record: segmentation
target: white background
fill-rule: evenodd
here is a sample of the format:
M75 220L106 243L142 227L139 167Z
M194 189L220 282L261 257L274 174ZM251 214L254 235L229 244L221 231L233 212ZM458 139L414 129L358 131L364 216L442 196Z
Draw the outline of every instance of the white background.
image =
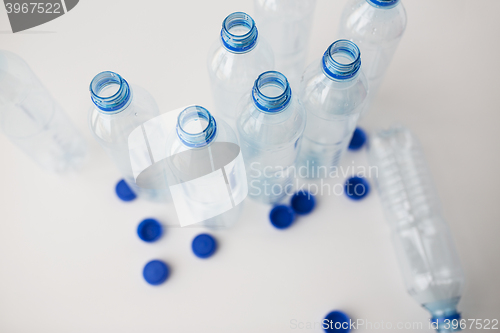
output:
M201 229L170 227L159 242L147 245L136 236L136 225L145 217L156 217L168 226L177 224L174 208L138 201L123 204L112 193L120 175L93 138L87 126L90 81L99 71L112 70L150 91L164 112L192 102L212 108L206 64L207 49L218 36L223 18L233 11L253 12L252 0L170 1L83 0L65 16L31 30L12 35L4 7L0 9L0 47L20 54L54 95L89 142L89 161L78 175L59 177L44 172L4 137L0 136L0 332L7 332L180 332L322 332L318 329L292 329L291 322L319 322L331 309L343 309L352 317L377 322L427 322L429 315L405 291L377 194L373 192L365 201L353 202L342 196L322 196L313 215L300 219L287 231L274 230L266 218L270 208L248 201L242 220L231 230L213 233L221 244L217 254L208 260L197 259L190 250L191 240ZM499 188L500 62L500 2L496 0L403 0L408 14L408 27L371 112L362 123L369 130L399 122L409 126L420 137L466 273L467 283L459 308L465 318L500 319L500 219ZM308 59L318 58L335 38L343 0L318 0ZM170 279L158 288L147 285L141 275L144 264L155 257L167 261L173 270ZM365 152L346 154L343 165L365 165Z

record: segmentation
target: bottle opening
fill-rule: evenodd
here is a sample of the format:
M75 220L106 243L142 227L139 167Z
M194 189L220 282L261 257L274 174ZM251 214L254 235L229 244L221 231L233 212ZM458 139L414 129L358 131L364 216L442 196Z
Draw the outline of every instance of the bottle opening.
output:
M221 36L223 46L228 50L235 53L242 53L250 51L256 45L258 33L254 20L247 14L242 12L235 12L226 17L222 25Z
M229 28L230 29L226 28L230 34L237 37L241 37L247 35L251 30L252 29L248 26L243 24L244 25L235 25Z
M113 72L108 71L99 73L95 76L90 85L91 98L93 102L99 109L108 113L117 113L127 107L131 99L131 92L128 83L119 75Z
M287 107L291 100L292 94L290 86L287 79L282 73L275 71L269 71L260 75L255 82L252 92L253 101L256 107L265 112L278 112L283 110Z
M361 66L361 55L358 47L353 42L346 40L339 40L331 44L324 54L323 59L323 70L327 76L335 80L345 80L350 79L356 76Z
M216 130L216 122L212 115L204 108L200 106L190 106L183 110L178 116L177 133L180 140L187 146L196 148L206 146L215 138Z

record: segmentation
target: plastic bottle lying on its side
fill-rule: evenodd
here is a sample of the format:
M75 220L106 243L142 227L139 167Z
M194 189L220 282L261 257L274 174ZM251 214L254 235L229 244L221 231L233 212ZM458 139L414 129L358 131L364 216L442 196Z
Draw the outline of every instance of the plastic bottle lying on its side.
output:
M3 131L9 139L21 149L42 167L47 170L58 173L65 173L79 168L85 159L86 151L86 142L76 129L60 106L52 97L23 59L13 53L0 50L0 123Z
M450 231L442 215L439 202L431 181L422 151L416 138L405 128L398 126L378 133L369 139L369 156L371 164L377 167L378 176L375 180L384 208L386 217L391 227L395 249L408 291L412 297L431 313L432 321L439 332L452 332L460 330L460 316L456 308L461 296L465 279L463 273Z

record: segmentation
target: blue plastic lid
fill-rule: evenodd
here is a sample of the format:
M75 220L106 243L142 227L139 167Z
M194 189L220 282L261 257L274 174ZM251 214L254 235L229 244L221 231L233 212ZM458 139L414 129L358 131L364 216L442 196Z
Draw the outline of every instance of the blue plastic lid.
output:
M366 140L367 137L365 132L362 128L358 127L357 127L354 132L348 147L349 150L358 150L365 144Z
M269 217L272 225L279 229L285 229L291 226L295 218L295 214L291 207L283 205L276 205L271 211Z
M119 198L123 201L130 201L135 200L137 196L136 195L128 185L123 178L116 184L115 191L116 193Z
M203 259L208 258L215 253L217 247L217 243L215 239L211 235L207 234L200 234L194 238L192 242L192 250L194 254L198 257Z
M367 196L370 191L370 185L366 179L362 177L355 176L350 178L346 180L344 187L344 191L347 196L353 200L360 200Z
M345 193L350 199L355 200L361 200L369 194L370 190L370 186L368 182L365 178L355 176L346 180L344 188Z
M162 235L163 230L162 225L155 219L149 218L144 220L138 225L137 232L140 239L146 242L153 242L159 239Z
M314 196L305 190L302 190L297 192L292 196L291 201L291 206L295 213L301 215L309 214L314 208L316 203Z
M329 313L325 318L323 322L323 327L325 332L331 332L346 333L350 332L350 319L348 315L341 311L336 310ZM328 321L328 323L325 322Z
M154 285L159 285L166 281L170 274L170 270L168 265L162 261L158 260L152 260L146 264L143 270L143 277L149 284Z

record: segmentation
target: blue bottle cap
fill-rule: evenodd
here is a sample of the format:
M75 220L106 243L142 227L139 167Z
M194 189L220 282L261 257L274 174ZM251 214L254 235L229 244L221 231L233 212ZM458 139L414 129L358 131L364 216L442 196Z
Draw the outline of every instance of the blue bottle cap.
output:
M158 260L152 260L146 264L143 270L143 277L149 284L154 285L159 285L166 281L170 274L170 270L168 265L162 261Z
M290 207L283 205L276 205L271 211L269 216L270 218L271 224L275 227L279 229L285 229L291 226L295 218L294 211Z
M365 144L367 137L365 132L362 128L358 127L357 127L354 132L348 147L349 150L354 150L352 151L359 150Z
M350 318L343 311L336 310L329 313L325 318L323 327L325 332L329 332L346 333L350 332ZM328 321L328 324L325 322Z
M365 178L355 176L346 180L344 188L345 193L350 199L355 200L361 200L369 194L370 190L370 186L368 182Z
M119 198L123 201L130 201L135 200L137 196L136 195L128 185L123 178L116 184L115 191L116 193Z
M213 255L217 247L217 243L215 239L211 235L207 234L200 234L194 238L192 242L192 250L194 254L198 257L203 259L208 258Z
M291 201L291 206L295 213L301 215L309 214L314 208L316 203L314 196L308 192L303 190L297 192L292 196Z
M138 225L137 232L140 239L146 242L153 242L157 240L161 237L163 230L162 226L157 220L150 218L144 220Z

